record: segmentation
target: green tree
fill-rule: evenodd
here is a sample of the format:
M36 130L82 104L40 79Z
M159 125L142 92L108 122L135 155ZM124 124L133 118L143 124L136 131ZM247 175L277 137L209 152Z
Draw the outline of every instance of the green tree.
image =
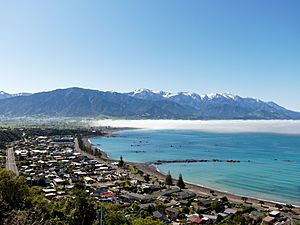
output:
M117 211L112 211L114 212L109 212L105 213L104 222L105 225L127 225L131 224L129 222L123 214Z
M95 204L91 197L83 190L75 189L73 192L74 197L73 201L69 201L69 205L65 206L70 209L69 214L68 216L70 220L70 224L78 225L87 224L85 225L93 224L96 218L96 209Z
M18 177L11 171L9 171L5 169L0 169L0 201L7 206L12 209L16 209L20 208L24 205L26 197L29 195L29 188L25 183L24 177Z
M261 206L262 207L263 207L264 201L260 200L259 203Z
M179 174L179 179L178 177L177 185L180 189L184 189L185 188L185 184L182 177L182 174Z
M26 209L27 208L28 210L27 221L37 222L42 221L46 221L52 218L56 217L56 212L60 210L53 202L49 202L48 200L44 198L44 196L37 192L31 190L31 195L28 200ZM54 212L53 213L53 208L55 208ZM64 216L63 212L62 215Z
M228 202L228 198L225 196L221 197L220 199L223 203Z
M164 225L165 223L160 220L157 219L152 217L146 217L145 219L141 218L136 219L133 221L133 225Z
M243 196L242 195L241 199L245 204L248 199L247 197Z
M121 167L125 166L124 165L123 157L121 155L120 160L118 166Z
M217 200L212 201L211 205L211 209L215 210L217 213L221 212L224 208L221 202L222 201L220 201L216 199Z
M168 171L168 175L166 176L165 181L166 185L171 186L173 185L173 181L172 177L170 173L170 171Z
M224 225L245 225L250 223L247 223L246 219L241 215L234 215L229 217L228 217L221 223L219 224Z
M145 182L149 182L151 179L150 180L150 175L149 174L145 174L144 177Z
M280 204L276 203L275 206L276 208L281 209L284 207Z

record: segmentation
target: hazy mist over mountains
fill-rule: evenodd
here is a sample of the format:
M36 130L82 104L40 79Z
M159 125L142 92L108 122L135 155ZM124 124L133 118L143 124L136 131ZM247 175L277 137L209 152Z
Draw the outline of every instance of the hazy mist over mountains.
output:
M266 102L252 98L244 98L237 95L220 93L203 95L188 92L170 93L162 91L152 91L148 89L139 89L128 93L108 92L79 88L68 88L66 89L58 89L53 91L30 94L26 93L14 94L12 95L4 92L0 92L0 115L5 116L34 116L39 115L43 116L92 117L104 116L107 117L133 119L203 119L207 120L216 119L218 120L223 119L227 120L232 119L300 119L300 113L289 110L282 107L273 102Z

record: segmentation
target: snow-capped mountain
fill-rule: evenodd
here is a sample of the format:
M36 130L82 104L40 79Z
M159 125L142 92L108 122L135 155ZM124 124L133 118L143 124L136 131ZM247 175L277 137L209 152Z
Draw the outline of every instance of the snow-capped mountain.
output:
M137 89L132 92L127 93L129 96L141 99L153 100L155 101L164 99L164 96L168 93L161 91L154 91L147 89Z
M198 93L187 92L183 92L173 93L162 91L153 91L149 89L136 89L135 91L127 93L129 95L136 98L152 100L160 99L172 99L176 99L180 98L197 100L202 101L204 101L216 99L233 99L240 98L239 96L228 93L214 93L202 95L196 94Z
M10 97L11 95L3 91L0 91L0 99L4 99Z
M127 93L129 96L141 99L154 101L157 100L166 100L175 102L179 104L194 107L198 109L202 108L204 103L216 104L223 103L236 102L244 99L239 96L228 93L215 93L200 95L196 93L188 92L183 92L173 93L161 91L152 91L148 89L138 89L134 91ZM249 98L252 102L256 102L260 100L257 100L253 99Z
M300 119L300 113L288 110L280 106L273 102L266 102L252 98L244 98L237 95L226 93L220 93L201 95L195 93L185 92L171 93L163 91L152 91L148 89L139 89L129 93L107 92L78 88L67 88L46 92L42 92L29 95L25 94L10 95L1 91L3 97L0 101L0 115L9 116L33 116L37 115L50 116L78 116L82 117L91 116L104 116L135 119L141 118L154 119L254 119Z
M152 91L148 89L139 89L135 91L128 93L128 95L145 100L155 101L158 100L166 100L171 101L186 107L190 107L196 109L199 114L206 118L224 118L240 118L244 117L251 118L259 117L261 115L263 117L269 117L271 114L278 119L288 117L294 118L297 113L292 112L280 106L273 102L265 102L258 99L250 98L245 98L229 93L215 93L200 95L196 93L186 92L171 93L162 91Z
M27 96L31 94L29 93L22 93L10 94L6 92L2 91L0 91L0 99L4 99L13 97L22 96Z

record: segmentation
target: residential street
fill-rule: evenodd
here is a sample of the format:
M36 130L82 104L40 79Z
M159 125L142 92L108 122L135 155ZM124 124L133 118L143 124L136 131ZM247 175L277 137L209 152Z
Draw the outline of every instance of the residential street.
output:
M6 168L7 169L12 171L18 176L19 176L19 172L17 166L16 167L15 157L14 153L13 148L8 148L7 153Z

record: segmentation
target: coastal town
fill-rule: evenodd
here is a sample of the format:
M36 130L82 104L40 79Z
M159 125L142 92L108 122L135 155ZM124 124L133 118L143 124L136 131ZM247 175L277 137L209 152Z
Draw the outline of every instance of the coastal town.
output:
M154 222L146 224L240 224L292 225L300 224L299 208L286 204L270 204L261 200L251 201L251 199L244 196L231 196L224 193L212 190L203 190L182 181L181 184L170 176L163 176L156 173L151 173L149 167L154 165L148 165L128 162L120 156L119 160L109 159L104 152L89 143L88 136L84 137L80 135L37 135L24 136L20 139L9 143L0 152L1 166L14 172L17 176L24 177L24 180L29 187L36 187L48 201L56 202L61 200L71 198L74 190L80 188L84 190L101 208L112 204L121 206L125 219L137 214L143 218L153 218ZM114 224L106 221L109 213L102 215L102 211L96 211L97 215L101 215L95 224Z

